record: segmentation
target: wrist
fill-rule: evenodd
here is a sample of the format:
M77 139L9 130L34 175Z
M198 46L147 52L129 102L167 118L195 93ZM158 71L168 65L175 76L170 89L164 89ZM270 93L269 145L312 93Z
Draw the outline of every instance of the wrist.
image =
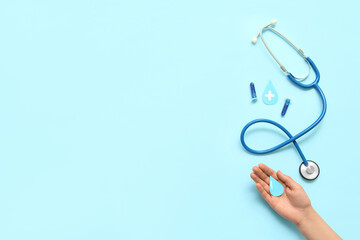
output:
M305 226L306 226L306 224L311 222L316 216L317 213L316 212L311 205L310 206L304 209L303 216L301 220L295 224L299 229Z
M303 210L303 216L302 218L296 225L299 230L304 236L307 239L341 239L326 223L314 209L310 206Z

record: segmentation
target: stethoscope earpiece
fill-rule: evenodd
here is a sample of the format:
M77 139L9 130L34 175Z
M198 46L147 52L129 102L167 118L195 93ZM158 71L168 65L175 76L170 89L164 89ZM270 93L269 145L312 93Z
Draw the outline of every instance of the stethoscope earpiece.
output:
M252 38L251 42L254 44L258 43L257 42L258 36L259 38L260 32L262 32L266 27L267 29L270 25L274 26L276 25L278 21L275 19L273 19L270 24L269 24L261 29L261 31L253 38Z
M276 25L278 21L276 20L278 19L273 19L270 24L272 25Z
M252 43L255 44L257 43L257 38L259 37L255 37L252 39Z

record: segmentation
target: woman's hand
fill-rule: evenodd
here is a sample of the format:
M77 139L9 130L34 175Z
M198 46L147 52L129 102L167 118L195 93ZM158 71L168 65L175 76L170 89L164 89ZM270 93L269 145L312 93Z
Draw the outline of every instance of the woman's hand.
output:
M257 166L253 167L253 173L249 176L256 182L256 186L258 190L262 196L273 209L280 215L290 221L296 224L300 224L302 220L306 218L308 214L312 211L312 208L310 200L303 188L290 177L284 174L280 171L276 172L264 164L260 164L257 168ZM283 185L284 189L284 193L279 197L271 196L269 188L269 177L271 176Z
M296 224L299 230L307 240L316 240L320 239L333 240L337 240L342 239L327 224L317 213L312 207L309 198L302 187L291 178L280 171L276 172L270 168L263 164L253 167L253 173L251 173L251 178L256 182L256 186L261 195L276 212L283 217ZM269 179L270 175L282 184L284 188L284 192L280 197L271 196L269 188Z

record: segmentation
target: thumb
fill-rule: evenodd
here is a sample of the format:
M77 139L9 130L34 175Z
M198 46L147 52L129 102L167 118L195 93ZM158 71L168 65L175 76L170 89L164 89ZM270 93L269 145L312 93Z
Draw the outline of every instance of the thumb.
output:
M277 173L277 175L279 179L280 180L287 186L291 189L295 189L297 187L297 183L290 177L284 174L279 170Z

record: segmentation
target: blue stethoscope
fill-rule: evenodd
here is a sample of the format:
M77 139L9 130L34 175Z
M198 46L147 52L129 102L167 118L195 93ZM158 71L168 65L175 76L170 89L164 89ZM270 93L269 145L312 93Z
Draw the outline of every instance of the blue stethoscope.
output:
M291 143L293 143L295 147L303 161L299 167L299 171L302 177L308 180L313 180L317 178L320 172L318 165L313 161L306 159L300 147L296 141L298 139L310 131L316 126L317 126L324 117L327 108L327 104L325 96L318 84L320 79L320 75L319 71L314 63L310 58L306 56L302 50L298 48L290 41L284 36L272 27L278 22L274 19L271 23L263 27L255 38L251 39L254 44L257 42L258 36L260 36L265 46L269 52L275 60L279 65L282 70L292 82L301 87L306 89L313 88L318 92L321 98L323 105L321 113L314 123L313 123L302 131L294 136L282 125L272 120L268 119L256 119L246 124L242 130L240 137L241 142L244 148L248 151L255 154L264 154L272 152L277 150ZM279 36L285 41L293 47L302 56L309 66L309 70L306 76L302 77L297 77L287 71L283 65L276 58L269 48L264 39L262 35L264 30L269 30L273 32ZM256 150L251 148L246 144L244 139L247 129L251 126L257 123L268 123L274 125L283 131L289 138L285 141L275 146L268 149L262 150ZM309 84L304 84L300 82L305 79L309 76L311 66L316 76L314 81Z

